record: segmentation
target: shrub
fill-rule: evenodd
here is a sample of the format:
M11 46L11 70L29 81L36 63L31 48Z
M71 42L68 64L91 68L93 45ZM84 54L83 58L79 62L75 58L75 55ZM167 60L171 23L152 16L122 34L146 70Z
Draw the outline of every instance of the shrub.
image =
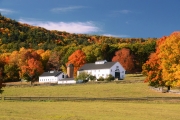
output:
M98 80L99 81L104 81L104 79L101 75Z
M105 79L107 81L111 81L115 79L110 73Z
M92 75L90 75L89 78L91 80L96 80L96 77Z

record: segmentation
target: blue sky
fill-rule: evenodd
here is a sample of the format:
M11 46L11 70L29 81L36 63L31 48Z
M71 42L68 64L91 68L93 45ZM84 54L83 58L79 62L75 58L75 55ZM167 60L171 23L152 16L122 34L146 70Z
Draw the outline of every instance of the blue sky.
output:
M159 38L163 36L170 35L172 32L180 30L180 0L0 0L0 11L2 15L20 22L43 27L50 30L55 30L64 31L72 33L79 33L86 34L101 35L118 37L141 38L145 38L152 37Z

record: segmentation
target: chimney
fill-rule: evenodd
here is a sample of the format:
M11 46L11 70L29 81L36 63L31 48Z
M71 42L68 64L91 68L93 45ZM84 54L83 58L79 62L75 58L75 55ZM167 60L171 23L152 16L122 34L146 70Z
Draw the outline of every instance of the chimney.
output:
M74 68L73 64L69 64L67 67L67 72L68 78L74 78Z

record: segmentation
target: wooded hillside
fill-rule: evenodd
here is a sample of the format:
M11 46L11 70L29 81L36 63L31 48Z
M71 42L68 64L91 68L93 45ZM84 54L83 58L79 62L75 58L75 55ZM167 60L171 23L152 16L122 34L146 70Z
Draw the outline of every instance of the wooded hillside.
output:
M82 57L84 62L77 61L73 61L77 68L81 66L85 63L91 63L97 60L118 61L121 63L128 72L139 72L142 70L142 66L148 58L151 53L155 51L156 42L157 38L121 38L102 36L97 35L77 34L72 34L62 31L52 31L36 26L32 26L27 24L23 24L16 21L17 20L12 20L0 14L0 66L2 74L1 76L4 81L17 81L23 78L28 79L29 76L35 80L36 80L38 75L44 71L55 70L61 70L66 71L66 66L70 61L74 57Z

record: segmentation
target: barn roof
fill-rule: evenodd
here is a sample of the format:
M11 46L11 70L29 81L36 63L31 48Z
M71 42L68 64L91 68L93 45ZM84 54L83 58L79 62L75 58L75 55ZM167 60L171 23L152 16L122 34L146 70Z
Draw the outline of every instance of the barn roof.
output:
M59 71L48 71L50 72L45 72L41 75L39 76L41 77L50 76L54 76L55 77L61 74L63 72Z
M90 70L103 69L107 69L112 67L116 62L105 62L104 64L100 64L90 63L84 65L77 71Z

